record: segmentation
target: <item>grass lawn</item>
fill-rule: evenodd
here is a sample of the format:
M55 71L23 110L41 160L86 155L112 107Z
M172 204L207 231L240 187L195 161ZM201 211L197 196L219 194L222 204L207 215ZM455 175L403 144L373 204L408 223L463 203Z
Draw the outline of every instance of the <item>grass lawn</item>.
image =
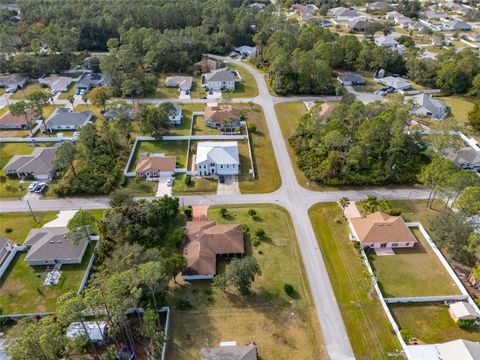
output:
M243 81L235 84L235 90L228 94L233 98L252 98L258 96L258 90L256 82L254 76L247 70L242 67L230 63L226 65L231 69L238 71L243 80Z
M203 115L198 115L194 117L193 122L194 120L192 131L192 135L221 135L220 130L215 128L207 127L205 123L205 120Z
M156 91L155 98L159 98L178 99L180 92L177 87L165 87L165 80L167 76L193 76L189 74L160 74L159 80ZM193 77L191 93L191 98L200 98L206 96L206 92L202 86L201 82L201 78L202 77L198 76Z
M438 199L435 199L431 210L426 207L426 200L391 200L392 208L397 208L401 210L401 214L403 218L406 222L420 222L424 227L428 231L430 231L429 225L429 221L440 214L443 209L444 202Z
M7 130L3 129L5 130L0 130L0 137L5 138L20 138L27 137L30 133L30 131L28 130L15 129L9 130Z
M439 343L459 339L464 339L477 342L480 341L480 332L478 328L470 330L464 330L458 327L448 312L448 307L438 304L430 304L426 304L390 305L390 308L400 328L406 330L414 337L425 343Z
M203 111L204 105L202 104L184 104L182 106L183 118L180 126L172 128L169 135L175 135L186 136L190 135L191 127L193 119L192 118L192 111Z
M32 228L39 228L44 224L56 218L57 214L56 212L34 212L37 222L36 223L30 213L4 213L0 214L0 236L7 238L18 244L23 244L24 241Z
M45 120L48 119L53 112L56 108L62 108L65 106L61 105L46 105L48 106L44 107L42 113L43 117Z
M248 225L252 233L261 226L265 231L269 239L253 249L247 239L247 254L256 257L262 272L254 281L251 294L243 297L232 290L225 293L211 286L211 282L195 282L178 287L174 298L189 300L194 307L189 310L173 309L171 341L169 348L169 358L181 360L198 358L201 348L208 346L218 346L220 341L231 339L236 341L240 345L253 341L257 344L259 357L264 360L299 359L321 359L326 358L319 327L312 304L308 287L289 214L282 208L270 205L255 205L258 217L255 221L248 214L249 206L241 207L229 207L227 217L223 219L219 213L219 207L210 207L208 214L210 219L214 219L221 223L240 223ZM295 290L293 297L287 296L282 287L285 283L291 284ZM219 267L222 272L228 262L222 262Z
M369 259L377 276L379 285L385 297L452 295L460 294L460 291L436 256L418 228L412 228L413 233L419 242L412 249L395 249L395 256L376 256L373 252L369 253Z
M55 310L57 298L61 295L71 290L77 291L84 274L92 253L88 246L81 264L73 265L62 265L61 270L62 274L59 283L54 286L47 286L43 284L45 273L45 266L39 266L31 267L25 262L26 252L18 253L10 265L0 282L0 312L3 314L15 314L39 312L50 312Z
M251 104L236 105L240 110L244 111L248 122L255 123L257 128L256 132L250 134L250 140L252 147L252 153L256 177L253 180L251 175L248 171L251 167L249 163L247 173L242 170L240 177L240 189L241 193L265 193L272 192L279 188L281 184L280 176L268 130L262 108L260 106Z
M189 195L193 195L208 194L216 193L218 184L217 180L212 178L192 177L191 179L191 183L188 185L185 184L185 174L176 174L175 178L172 191L175 196Z
M26 99L28 95L32 93L34 91L41 90L47 93L50 93L48 88L45 88L40 85L42 84L36 83L30 83L23 88L18 90L14 93L10 95L10 99L13 100L21 100Z
M313 206L309 211L310 216L317 238L332 284L356 358L361 359L383 359L387 352L393 352L401 348L374 290L365 266L353 244L349 239L349 229L345 220L341 219L341 211L337 203L324 203ZM392 359L396 357L388 357Z
M353 86L354 89L359 92L366 92L371 93L384 87L383 85L366 76L364 76L365 81L365 85L357 85Z
M4 114L8 111L8 107L6 106L2 107L0 109L0 116Z
M75 95L76 89L76 83L71 83L69 87L67 92L61 92L59 96L58 97L59 100L67 100L68 96L71 95Z
M5 94L5 90L2 86L2 88L0 88L0 96Z
M473 110L474 104L475 104L473 100L467 97L455 96L451 96L447 97L439 97L439 99L443 100L449 108L450 112L450 116L451 116L455 119L459 126L463 129L467 126L468 120L468 113Z
M155 196L158 186L158 182L146 181L136 177L132 178L128 178L124 187L128 194L132 196Z
M185 168L187 164L187 141L163 141L159 140L157 141L143 141L139 142L137 148L133 151L135 151L135 155L134 160L130 166L129 171L134 171L138 158L139 153L163 153L167 156L177 156L177 167L181 168Z

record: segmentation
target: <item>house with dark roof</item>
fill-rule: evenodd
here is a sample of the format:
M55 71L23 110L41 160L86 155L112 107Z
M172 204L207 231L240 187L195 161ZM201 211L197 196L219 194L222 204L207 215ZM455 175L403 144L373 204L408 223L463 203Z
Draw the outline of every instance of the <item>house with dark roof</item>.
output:
M14 74L0 75L0 87L4 87L6 92L13 92L19 89L24 87L28 80L28 76L16 73Z
M466 146L461 149L457 151L456 149L450 148L444 150L443 155L447 158L453 161L456 165L462 169L467 169L476 171L480 173L480 153L470 146Z
M378 82L384 85L392 88L396 90L397 91L401 91L410 89L411 87L410 83L406 80L400 77L399 77L388 76L383 78L377 79Z
M323 28L329 27L333 26L333 23L330 21L323 18L319 18L317 21L318 25L322 27Z
M70 85L73 81L73 78L64 76L48 76L39 79L39 83L42 84L49 86L52 91L59 92L67 92Z
M235 84L238 80L238 76L235 71L230 70L225 68L226 69L221 69L202 75L202 84L206 89L214 91L233 91L235 88Z
M204 120L207 127L219 129L221 132L226 134L236 132L241 126L241 113L239 109L234 108L230 105L220 105L216 106L206 105L204 112Z
M42 130L47 132L51 132L65 130L78 130L92 120L93 115L94 114L90 111L73 112L66 108L57 108L47 120L46 120L44 125L42 125Z
M83 78L77 83L76 89L77 93L83 91L88 92L91 88L101 86L109 86L110 84L104 74L98 73L88 73L90 74L85 74Z
M82 238L75 243L67 237L68 228L64 227L45 227L31 230L24 243L28 250L25 260L30 266L41 265L68 264L77 264L81 263L89 242L88 238Z
M168 87L175 87L179 88L180 91L190 91L192 87L193 77L189 76L173 76L169 77L166 77L165 82L165 86Z
M36 147L30 155L17 155L13 156L3 169L6 174L16 174L19 178L32 177L39 180L45 180L50 179L54 176L55 169L53 162L55 155L56 147Z
M187 262L187 267L183 274L184 278L187 280L212 279L217 273L217 257L223 257L242 256L245 251L242 224L218 224L214 221L193 221L186 224L186 240L183 251L183 254Z
M106 110L103 114L103 118L107 120L117 120L121 118L125 118L129 120L130 120L134 119L137 115L138 114L138 110L132 107L128 107L124 106L126 107L114 107Z
M405 248L414 247L418 241L413 234L404 221L402 217L398 216L391 216L382 212L376 212L363 217L350 219L349 224L354 239L360 243L363 248Z
M202 348L200 355L200 360L257 360L257 354L256 345L252 343L244 346L238 346L234 341L235 345L229 343L224 344L220 344L220 347L206 348Z
M337 79L342 85L361 85L365 84L365 80L364 79L361 75L356 73L348 72L349 73L345 73L338 76Z
M412 113L416 115L430 117L435 120L440 120L445 118L448 114L448 108L444 101L431 97L433 96L422 93L417 95L411 96L405 98L406 101L412 101L414 105L414 110L413 108Z
M443 29L444 29L448 31L469 31L472 29L471 25L463 21L457 20L452 20L446 22L442 24Z
M377 2L367 3L366 6L367 11L375 12L378 11L386 11L388 8L389 7L387 3L382 1L375 1Z
M33 109L28 109L25 115L17 115L19 116L14 115L9 111L5 112L4 114L0 116L0 129L28 129L28 121L34 117L35 113Z
M347 27L350 29L355 32L361 32L365 31L365 29L371 22L364 18L355 18L348 22Z

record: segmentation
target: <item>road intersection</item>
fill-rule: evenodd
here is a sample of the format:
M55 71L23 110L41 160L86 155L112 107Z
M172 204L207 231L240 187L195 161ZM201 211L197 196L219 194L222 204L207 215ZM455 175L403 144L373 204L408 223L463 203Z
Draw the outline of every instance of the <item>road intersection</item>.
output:
M338 101L338 97L311 97L279 98L270 94L263 74L254 68L241 62L234 62L254 75L260 95L251 99L232 99L232 102L252 102L262 106L266 120L282 182L280 188L274 192L266 194L208 195L180 196L181 205L257 204L264 203L272 203L280 205L288 210L292 218L316 311L318 316L328 357L332 359L355 359L354 355L343 320L317 240L308 213L309 208L318 202L335 202L345 195L352 200L364 199L368 193L379 197L384 196L391 199L423 199L428 197L428 191L418 188L383 188L317 192L306 189L298 183L276 115L274 105L280 102L321 100L326 101ZM44 200L33 200L28 204L24 201L1 201L0 206L0 213L29 211L29 204L34 211L52 211L84 209L100 209L109 207L107 197L93 197L91 198L75 198ZM212 100L194 99L184 103L206 103ZM144 99L139 102L160 102L173 100Z

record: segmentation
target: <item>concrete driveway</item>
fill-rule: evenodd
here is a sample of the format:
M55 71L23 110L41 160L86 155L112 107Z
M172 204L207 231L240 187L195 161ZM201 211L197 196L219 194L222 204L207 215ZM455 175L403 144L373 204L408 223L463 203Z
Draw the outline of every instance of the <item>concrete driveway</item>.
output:
M188 94L184 91L180 91L180 94L178 98L180 100L189 100L191 99L191 95Z
M168 177L161 177L158 182L158 187L156 195L158 197L163 197L164 195L171 196L172 196L172 192L173 180L175 179ZM167 184L167 180L169 179L172 179L172 186L168 186Z
M42 227L65 227L69 224L68 223L73 217L77 212L77 210L69 210L65 211L60 211L57 216L57 218L43 225L45 226Z
M236 195L240 194L239 184L237 176L225 176L225 182L223 183L218 183L217 191L217 195Z
M212 94L208 93L207 94L207 99L221 99L222 97L222 95L221 91L213 91Z

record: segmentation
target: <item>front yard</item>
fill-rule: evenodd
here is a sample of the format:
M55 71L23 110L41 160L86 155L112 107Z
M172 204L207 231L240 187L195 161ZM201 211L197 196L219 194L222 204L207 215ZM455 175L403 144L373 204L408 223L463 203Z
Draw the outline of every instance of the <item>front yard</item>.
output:
M258 91L257 84L253 75L247 70L240 66L235 65L231 63L226 64L230 69L238 71L243 80L243 81L236 83L234 92L228 93L230 97L235 98L252 98L258 96Z
M314 206L308 211L331 281L347 330L355 354L358 359L384 359L386 353L394 353L401 348L375 292L366 267L353 244L349 239L349 229L347 223L342 217L340 207L335 203L322 203ZM388 357L392 359L403 359L402 355Z
M220 207L210 207L208 213L209 219L216 220L220 223L239 223L248 225L250 233L254 233L258 228L263 228L268 238L257 247L253 247L247 238L246 247L247 254L255 257L263 273L254 280L251 294L243 297L232 291L225 293L212 286L210 282L193 282L177 288L173 301L187 300L193 307L187 311L173 307L171 340L168 349L168 357L180 360L198 358L202 347L218 346L220 341L235 340L240 346L249 342L256 342L259 358L266 360L299 359L322 359L326 357L318 323L310 295L290 216L283 208L270 205L254 206L258 217L254 220L248 214L249 206L228 207L227 217L222 217L219 211ZM282 289L285 283L291 284L296 291L291 298ZM219 267L222 272L228 262L222 262Z
M444 342L459 339L463 339L480 342L480 332L478 328L470 330L464 330L458 327L450 315L447 306L440 304L431 304L427 303L423 304L389 305L390 309L394 316L399 327L404 330L422 342L431 344Z
M368 257L378 279L378 283L385 297L433 296L450 295L459 295L460 291L436 256L433 251L417 227L411 230L419 242L413 248L395 249L395 255L389 256L376 256L373 251L368 253Z
M44 88L38 83L29 83L23 88L18 90L12 94L10 95L9 99L14 100L23 100L27 98L29 94L30 94L34 91L41 90L45 92L49 93L49 89L48 88Z
M174 182L172 191L174 196L191 195L212 194L216 193L218 184L217 179L212 178L192 177L189 186L185 182L186 174L176 174Z
M0 213L0 236L5 237L18 244L23 244L23 243L31 229L40 227L44 224L56 218L57 214L56 212L35 212L35 216L38 222L35 221L30 213Z

